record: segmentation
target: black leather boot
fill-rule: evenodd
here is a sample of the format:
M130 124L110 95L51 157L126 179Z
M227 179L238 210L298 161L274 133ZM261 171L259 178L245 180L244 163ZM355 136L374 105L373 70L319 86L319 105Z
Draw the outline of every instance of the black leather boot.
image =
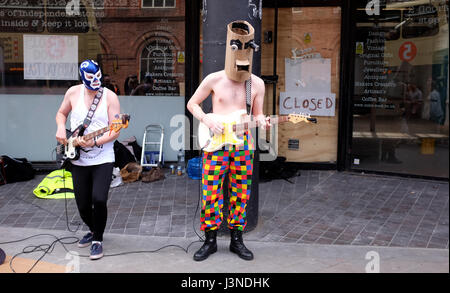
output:
M208 258L209 256L217 251L217 244L216 240L217 234L217 230L207 230L209 231L205 231L205 241L202 247L194 254L193 259L196 261L202 261Z
M253 253L249 250L246 247L243 242L242 234L243 232L237 229L231 229L231 234L230 251L237 254L239 257L245 260L253 260Z

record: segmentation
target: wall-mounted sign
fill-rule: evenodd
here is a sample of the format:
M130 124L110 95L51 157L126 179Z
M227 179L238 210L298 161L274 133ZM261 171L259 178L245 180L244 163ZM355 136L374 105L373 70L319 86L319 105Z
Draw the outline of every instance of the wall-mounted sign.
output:
M296 60L311 59L316 58L320 58L322 57L320 53L318 52L313 52L316 50L315 47L308 47L310 48L300 49L294 48L291 50L292 54L292 59Z
M364 43L362 42L356 42L356 54L357 54L361 55L364 54Z
M177 52L177 62L181 64L184 64L185 62L185 55L184 51L181 51Z
M58 35L29 35L23 34L24 68L24 79L43 80L78 80L78 36Z
M299 150L299 139L289 139L288 142L288 149L291 150Z
M312 116L335 116L335 93L305 93L296 91L298 92L280 92L280 98L279 113L282 115L292 114L296 113L299 114L309 114Z
M409 41L407 41L402 44L399 49L399 58L403 61L409 62L413 60L416 56L417 52L417 48L413 42Z
M312 37L311 33L305 33L304 36L304 43L307 44L311 43L312 39Z

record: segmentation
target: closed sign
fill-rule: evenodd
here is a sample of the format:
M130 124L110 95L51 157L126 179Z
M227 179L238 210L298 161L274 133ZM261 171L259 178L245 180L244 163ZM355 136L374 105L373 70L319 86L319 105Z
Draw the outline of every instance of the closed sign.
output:
M280 114L283 115L291 114L295 113L300 114L309 114L312 116L335 116L335 93L306 93L284 92L280 92Z

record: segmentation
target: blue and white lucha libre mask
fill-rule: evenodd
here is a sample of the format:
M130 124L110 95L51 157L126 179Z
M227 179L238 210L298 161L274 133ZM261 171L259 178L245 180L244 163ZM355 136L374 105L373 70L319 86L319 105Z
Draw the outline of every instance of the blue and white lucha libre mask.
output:
M79 71L81 79L86 88L96 91L97 90L101 87L101 79L102 75L101 70L99 66L95 61L91 60L86 60L80 64Z

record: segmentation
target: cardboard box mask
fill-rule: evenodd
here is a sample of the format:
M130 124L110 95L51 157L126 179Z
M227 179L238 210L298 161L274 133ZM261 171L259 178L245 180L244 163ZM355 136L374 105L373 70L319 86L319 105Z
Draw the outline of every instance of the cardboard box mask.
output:
M251 77L252 68L253 50L257 51L259 47L254 41L254 29L247 21L235 21L227 25L226 57L225 58L225 71L229 79L239 82L243 82Z

